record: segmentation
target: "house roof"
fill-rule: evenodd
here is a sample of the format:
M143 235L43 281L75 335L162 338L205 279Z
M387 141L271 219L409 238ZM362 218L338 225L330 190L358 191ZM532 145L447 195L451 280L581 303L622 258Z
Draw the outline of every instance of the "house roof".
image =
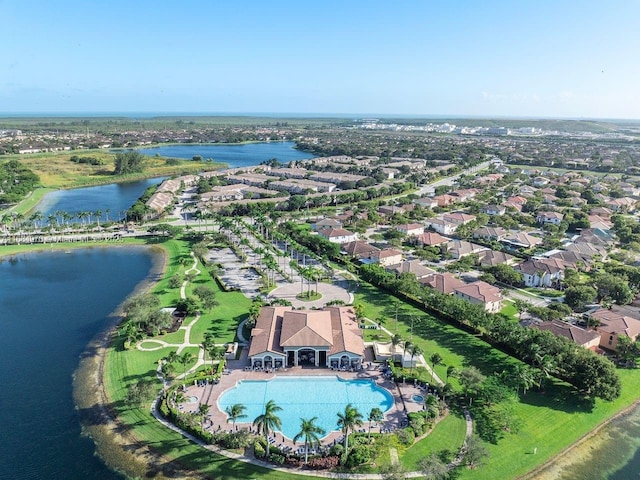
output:
M640 320L631 315L637 316L638 312L626 308L614 307L610 309L602 308L590 314L591 317L599 320L600 324L596 330L609 334L626 335L634 341L640 333Z
M534 326L540 330L551 331L555 336L564 337L581 346L584 346L601 337L598 332L591 330L586 330L562 321L550 321L548 322L542 322Z
M479 238L494 238L499 239L507 235L508 231L501 227L482 227L477 229L472 232L474 237Z
M454 213L448 213L443 215L443 220L451 223L460 224L465 224L472 221L476 219L476 216L458 212Z
M444 273L438 273L431 276L420 279L420 283L427 285L433 288L441 293L452 293L456 288L460 286L465 285L465 283L457 278L451 273L446 272Z
M536 259L532 258L520 264L514 266L514 268L520 271L524 274L531 275L533 276L539 273L554 275L564 270L564 265L560 259Z
M398 250L391 248L386 248L384 249L376 251L378 252L373 252L372 257L380 259L385 258L393 257L395 256L402 255L402 252Z
M251 334L250 356L267 352L284 355L284 347L318 347L329 348L328 353L350 352L359 355L364 355L364 342L352 307L326 307L322 310L306 311L297 311L289 307L263 307L256 321L256 325Z
M492 250L488 250L481 253L480 256L479 262L481 266L494 266L499 264L508 263L512 261L517 257L510 255L503 252Z
M478 281L458 287L454 290L469 297L474 298L486 304L492 302L502 301L502 298L500 289L483 281Z
M431 275L435 273L435 271L421 264L419 260L413 260L409 261L405 261L398 264L391 265L386 269L396 272L397 274L408 273L412 273L418 278L422 278Z
M527 233L517 231L519 232L512 232L502 239L502 241L518 246L520 246L528 248L542 243L542 239L531 235Z
M327 238L333 238L345 236L350 236L354 234L346 229L338 228L325 228L317 232L321 235Z
M302 346L328 346L332 345L332 335L331 316L329 311L286 311L283 315L280 345L283 347L287 346L291 347Z
M427 246L438 245L448 242L450 238L442 236L442 235L436 232L425 232L422 234L417 236L417 242Z
M341 249L343 251L349 255L358 258L370 257L371 255L379 250L378 248L366 242L367 241L358 240L342 244Z

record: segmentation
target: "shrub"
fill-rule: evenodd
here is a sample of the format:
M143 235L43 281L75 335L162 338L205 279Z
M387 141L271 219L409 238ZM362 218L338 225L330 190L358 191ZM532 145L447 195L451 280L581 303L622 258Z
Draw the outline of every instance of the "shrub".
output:
M337 456L330 456L326 457L318 457L309 459L307 464L307 468L317 470L326 469L324 470L333 469L338 466L340 458Z
M330 455L340 457L343 455L344 451L344 445L340 443L336 443L338 444L333 445L330 450Z
M353 447L350 452L347 459L346 464L345 464L347 468L352 468L356 466L370 461L370 452L368 446L360 444Z
M254 456L257 458L263 458L265 455L265 449L259 439L254 442Z
M270 461L271 461L277 465L283 465L285 462L286 458L284 455L278 454L274 454L270 455Z
M407 428L399 430L395 433L399 441L402 445L409 446L413 444L415 440L415 434L412 428Z

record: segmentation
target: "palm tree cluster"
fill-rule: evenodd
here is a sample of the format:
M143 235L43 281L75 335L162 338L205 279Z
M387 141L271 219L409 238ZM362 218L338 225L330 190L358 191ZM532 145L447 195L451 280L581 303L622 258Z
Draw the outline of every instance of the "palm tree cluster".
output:
M281 420L277 413L282 410L272 399L265 404L264 411L252 422L258 433L264 436L267 447L265 451L265 460L269 459L269 436L275 431L281 428ZM319 446L321 437L327 432L317 424L318 416L307 419L301 418L300 431L293 437L294 444L301 440L304 441L305 463L308 462L309 447ZM348 403L343 412L337 414L337 424L344 435L345 458L348 454L349 436L357 427L362 426L364 417L357 408ZM235 404L225 409L228 416L227 421L234 424L240 418L244 418L245 405ZM372 423L384 420L384 413L378 408L373 408L370 412L367 419L370 423L369 428L370 433Z

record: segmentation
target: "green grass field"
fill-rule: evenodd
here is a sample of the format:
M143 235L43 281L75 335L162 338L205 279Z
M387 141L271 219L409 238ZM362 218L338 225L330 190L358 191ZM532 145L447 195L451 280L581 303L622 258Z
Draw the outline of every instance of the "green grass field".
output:
M491 456L484 466L475 470L463 469L459 472L459 479L511 479L525 474L558 454L609 418L640 399L640 370L619 370L623 388L621 397L612 403L598 400L593 403L583 401L564 383L556 382L548 387L545 392L533 390L524 395L516 405L515 413L523 424L518 434L508 434L496 445L486 444ZM411 318L414 324L412 342L422 347L426 360L432 352L438 352L444 360L444 365L436 367L436 373L444 379L447 366L452 365L461 368L472 365L477 367L486 375L504 370L508 365L519 361L497 350L477 337L458 329L447 323L410 306L405 305L399 318L398 333L405 339L411 339ZM394 331L394 311L388 295L362 282L356 296L356 302L364 305L366 317L374 318L383 314L387 318L386 327ZM415 468L417 460L433 451L428 441L422 441L409 449L400 461L410 470ZM533 455L533 449L537 447L537 453Z

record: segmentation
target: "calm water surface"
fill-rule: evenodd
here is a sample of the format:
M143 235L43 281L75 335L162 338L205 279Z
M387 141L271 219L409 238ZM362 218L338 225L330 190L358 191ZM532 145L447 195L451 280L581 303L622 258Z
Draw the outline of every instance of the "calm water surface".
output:
M101 221L110 220L117 220L123 218L125 213L135 202L149 186L161 183L165 177L132 182L112 184L51 192L44 196L37 208L46 218L58 211L63 211L73 215L79 212L94 212L101 211ZM93 215L90 221L95 222L97 216ZM75 218L71 222L79 222L79 219ZM108 208L110 212L106 212Z
M0 260L0 436L2 443L0 450L0 479L119 479L94 454L94 445L90 439L82 437L79 420L72 397L72 375L79 363L79 357L90 340L107 325L109 315L150 271L152 266L152 253L142 249L112 248L94 248L62 252L30 253Z
M282 163L312 158L316 156L296 149L294 142L270 142L268 143L253 143L237 145L211 144L196 144L163 146L152 148L138 149L138 151L146 155L153 156L157 154L161 156L190 159L199 154L204 159L211 159L216 162L228 164L229 168L253 166L257 165L264 161L276 158Z

